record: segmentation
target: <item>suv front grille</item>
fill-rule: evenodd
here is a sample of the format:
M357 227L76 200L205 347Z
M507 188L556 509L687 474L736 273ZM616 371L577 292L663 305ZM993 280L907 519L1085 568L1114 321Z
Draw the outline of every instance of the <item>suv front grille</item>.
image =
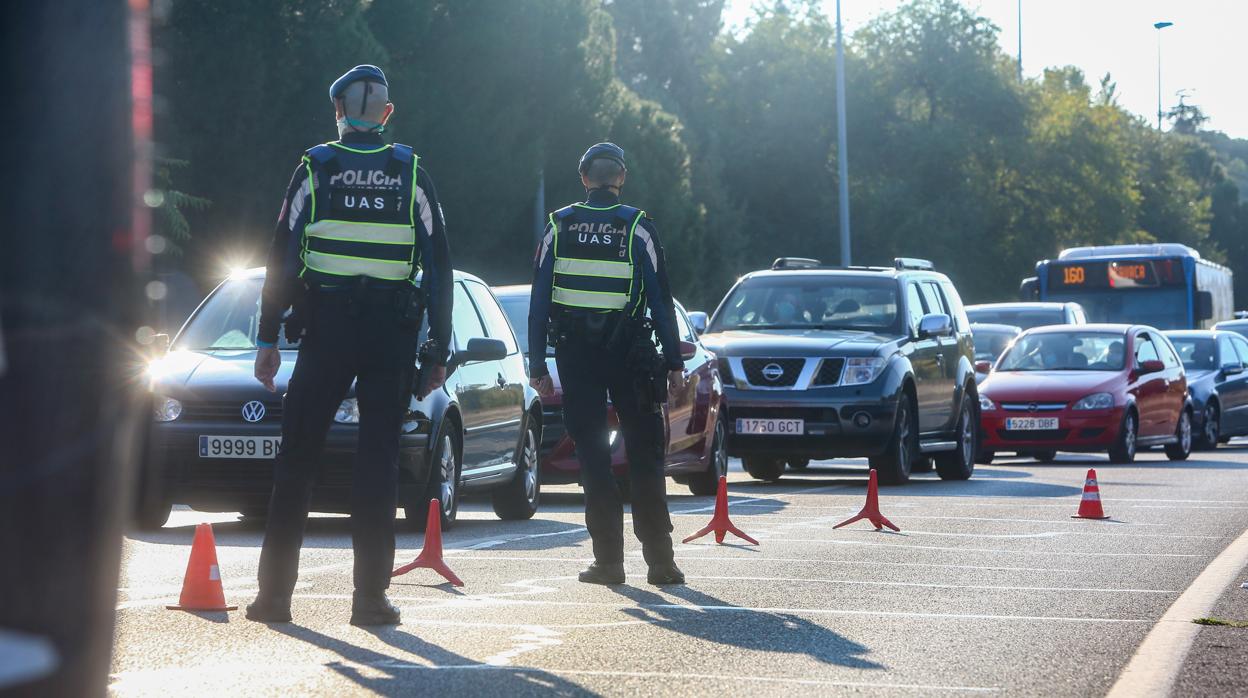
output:
M182 420L191 421L234 421L242 423L247 423L242 414L242 406L249 401L243 400L236 401L185 401L183 407ZM282 417L283 410L281 400L272 402L264 402L265 414L259 423L279 422Z
M833 386L839 384L844 366L845 362L845 358L829 358L823 360L813 382L813 386Z
M805 366L806 359L800 358L743 358L742 365L746 374L746 378L751 385L762 387L793 387ZM775 372L778 366L779 372Z

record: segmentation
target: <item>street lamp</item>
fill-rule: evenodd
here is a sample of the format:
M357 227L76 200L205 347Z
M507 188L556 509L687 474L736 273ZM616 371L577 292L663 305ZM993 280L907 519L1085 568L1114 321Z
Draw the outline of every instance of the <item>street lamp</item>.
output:
M1158 76L1157 127L1160 132L1162 125L1163 114L1162 107L1162 81L1161 58L1161 30L1167 27L1173 26L1173 22L1163 21L1152 24L1157 31L1157 54Z
M1022 0L1018 0L1017 5L1018 29L1017 73L1019 82L1022 82L1023 78L1022 47Z
M840 0L836 2L836 22L837 44L836 67L837 76L836 93L837 105L838 147L837 153L838 165L839 189L840 261L842 266L852 265L850 242L850 232L848 182L845 87L843 39L840 4Z

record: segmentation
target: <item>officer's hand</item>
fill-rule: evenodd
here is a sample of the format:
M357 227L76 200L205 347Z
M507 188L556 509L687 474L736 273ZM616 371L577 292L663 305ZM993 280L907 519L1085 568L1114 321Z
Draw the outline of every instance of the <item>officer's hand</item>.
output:
M280 367L281 361L281 355L278 349L274 347L263 347L258 350L255 362L254 373L255 377L269 392L276 392L274 379Z
M536 390L540 397L548 398L554 396L554 386L552 377L548 374L538 377L530 378L530 386Z
M445 382L447 373L445 365L438 364L430 367L428 376L424 382L423 388L418 396L422 400L434 391L442 387Z
M679 393L684 391L686 384L686 378L683 369L676 369L668 372L668 385L669 393Z

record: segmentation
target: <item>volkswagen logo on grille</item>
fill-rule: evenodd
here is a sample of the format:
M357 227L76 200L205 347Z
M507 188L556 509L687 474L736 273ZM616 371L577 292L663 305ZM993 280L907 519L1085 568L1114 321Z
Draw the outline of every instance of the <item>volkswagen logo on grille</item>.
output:
M784 374L784 370L778 363L770 363L763 367L761 373L764 378L769 381L775 381L780 379Z
M241 413L243 418L248 422L259 422L264 418L266 411L264 404L259 401L254 400L246 403L242 406Z

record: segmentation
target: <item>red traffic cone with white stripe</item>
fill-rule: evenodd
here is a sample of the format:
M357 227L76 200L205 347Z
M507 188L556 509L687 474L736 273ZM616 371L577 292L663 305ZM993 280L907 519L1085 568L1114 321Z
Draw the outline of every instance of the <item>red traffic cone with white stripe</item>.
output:
M414 561L396 569L392 573L392 578L399 576L417 568L428 568L438 573L454 586L464 586L463 582L458 578L444 561L442 539L440 509L440 502L436 498L431 500L427 521L424 546Z
M684 539L681 543L687 543L714 531L716 542L722 544L728 532L754 545L758 545L758 541L743 532L732 523L729 517L727 495L726 477L720 476L713 516L708 525L696 533Z
M238 606L226 605L215 547L215 541L210 523L197 524L183 586L178 604L165 606L171 610L200 611L225 611L236 610Z
M886 526L896 532L901 530L880 513L878 498L878 489L877 474L875 469L870 469L866 499L864 506L858 514L836 525L834 529L842 527L863 519L868 520L877 531Z
M1097 476L1094 469L1089 469L1087 473L1080 506L1077 514L1071 518L1095 519L1100 520L1111 518L1104 514L1100 497Z

